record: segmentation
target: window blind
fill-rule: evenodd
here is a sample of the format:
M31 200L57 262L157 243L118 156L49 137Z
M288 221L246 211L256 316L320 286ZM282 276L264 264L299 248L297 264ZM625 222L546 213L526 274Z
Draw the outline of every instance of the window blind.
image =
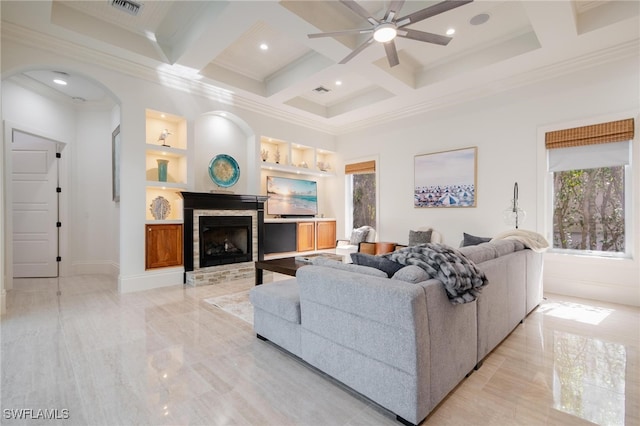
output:
M631 156L631 141L634 136L634 118L550 132L545 133L545 145L548 151L548 170L552 172L629 165Z
M547 149L565 148L589 145L628 141L634 139L634 118L586 126L549 132L545 133L545 145Z
M357 174L374 173L376 169L375 159L370 161L348 164L345 165L345 174Z
M629 165L631 141L594 145L589 145L566 148L553 149L548 151L548 171L553 172L572 170L576 170L627 165Z

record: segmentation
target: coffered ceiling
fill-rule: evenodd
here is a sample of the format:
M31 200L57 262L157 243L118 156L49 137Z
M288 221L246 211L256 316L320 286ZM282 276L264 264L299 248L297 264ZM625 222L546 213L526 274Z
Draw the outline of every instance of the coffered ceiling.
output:
M308 38L307 34L372 27L369 22L338 1L143 1L137 16L113 7L114 0L86 1L2 1L1 5L3 38L28 39L27 34L45 34L49 40L63 40L67 48L64 54L73 55L73 45L105 54L101 65L114 68L128 63L198 82L202 94L224 92L233 102L331 132L338 133L489 95L493 93L625 57L638 56L640 19L638 1L526 0L493 1L477 0L408 26L415 30L444 35L449 28L455 29L452 41L445 46L396 37L399 65L390 68L383 45L375 42L345 64L338 64L370 34L334 37ZM389 7L390 1L358 1L359 5L377 19L381 19ZM406 15L440 2L436 1L405 1L399 15ZM121 58L117 66L106 59L114 56Z

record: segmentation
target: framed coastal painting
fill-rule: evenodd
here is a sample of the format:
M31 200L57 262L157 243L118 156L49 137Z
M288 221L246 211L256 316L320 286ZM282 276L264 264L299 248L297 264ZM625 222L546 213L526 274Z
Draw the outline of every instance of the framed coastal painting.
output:
M417 155L414 159L414 207L475 207L477 201L476 196L477 184L477 146L455 150Z

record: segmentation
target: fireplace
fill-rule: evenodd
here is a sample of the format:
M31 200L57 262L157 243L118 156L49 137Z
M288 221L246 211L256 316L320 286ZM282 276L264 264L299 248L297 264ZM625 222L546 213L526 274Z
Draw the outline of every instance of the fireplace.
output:
M190 285L205 285L223 283L240 279L255 279L255 261L264 259L264 250L262 238L264 231L264 204L267 196L243 195L220 193L206 193L180 192L183 199L184 225L183 246L185 275L184 282Z
M204 267L229 264L252 261L252 216L200 216L199 219L200 268Z

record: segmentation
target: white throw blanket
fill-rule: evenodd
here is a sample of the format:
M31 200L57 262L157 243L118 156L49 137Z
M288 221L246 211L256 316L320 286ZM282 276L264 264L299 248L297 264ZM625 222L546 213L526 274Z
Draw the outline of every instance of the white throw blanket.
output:
M506 231L496 236L491 240L507 239L516 240L521 242L528 248L532 249L533 251L541 253L547 250L550 246L547 240L540 234L536 232L526 230L516 229L514 230Z

